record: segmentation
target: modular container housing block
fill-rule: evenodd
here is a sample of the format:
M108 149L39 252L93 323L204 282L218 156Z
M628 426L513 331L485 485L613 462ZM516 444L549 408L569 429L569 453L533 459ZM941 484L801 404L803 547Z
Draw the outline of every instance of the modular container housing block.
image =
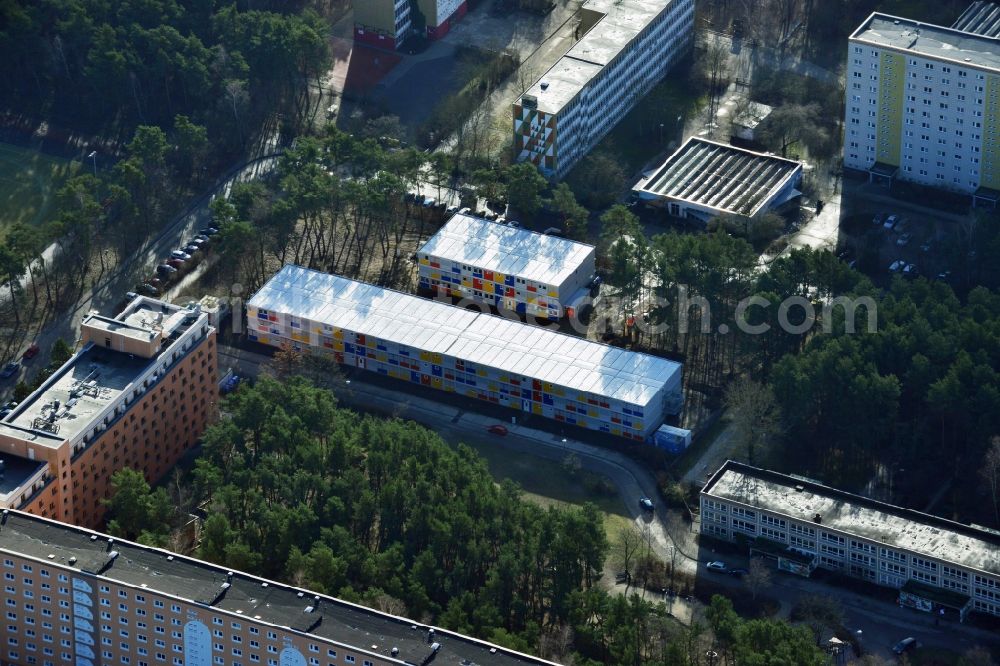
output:
M557 320L572 313L566 310L589 295L588 286L596 271L595 248L590 245L505 225L465 214L455 214L418 252L420 288L451 297L471 299L497 308L544 319Z
M494 315L478 313L447 304L288 264L247 302L248 337L265 344L329 352L337 362L423 386L475 398L491 404L517 409L562 422L641 441L657 429L667 414L677 414L682 406L682 366L675 362L598 343Z

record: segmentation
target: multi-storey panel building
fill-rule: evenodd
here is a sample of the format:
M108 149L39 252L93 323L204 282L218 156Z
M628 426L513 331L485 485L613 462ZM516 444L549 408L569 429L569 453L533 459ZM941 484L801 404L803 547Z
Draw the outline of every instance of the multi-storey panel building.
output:
M515 159L534 163L549 178L562 178L577 161L587 154L666 73L691 48L694 32L694 0L588 0L581 9L581 22L578 28L579 41L514 103L512 111Z
M179 555L20 512L4 510L0 518L0 570L3 576L3 639L0 643L0 663L16 666L88 666L119 664L130 666L402 666L418 664L478 664L482 666L533 666L553 663L455 633Z
M388 49L396 49L413 32L417 17L414 13L419 12L425 25L426 36L430 39L439 39L449 32L454 22L462 18L468 10L467 0L366 0L354 4L355 40Z
M605 345L498 316L481 313L288 264L247 302L247 328L250 339L275 346L289 345L329 353L339 363L435 389L458 394L571 424L643 442L669 415L678 413L682 405L682 365L668 360Z
M81 323L82 348L0 422L0 505L83 525L97 525L106 511L100 501L110 495L110 475L126 466L142 471L151 483L161 478L195 442L217 410L217 368L214 329L199 306L181 307L138 296L114 319L91 313Z
M867 172L871 180L899 179L973 195L976 203L994 203L1000 193L1000 143L997 93L1000 89L1000 44L992 37L875 13L852 34L849 40L846 92L844 166Z
M775 555L780 563L785 552L807 557L807 566L787 568L803 574L817 566L899 590L899 603L927 611L953 613L962 619L969 610L1000 616L1000 534L830 488L814 481L727 461L707 482L700 495L701 533L726 540L748 542L755 551Z
M589 285L596 272L595 248L589 245L502 224L463 214L456 214L417 252L419 264L419 283L422 290L453 297L474 300L496 308L547 320L557 320L572 313L566 310L589 296Z

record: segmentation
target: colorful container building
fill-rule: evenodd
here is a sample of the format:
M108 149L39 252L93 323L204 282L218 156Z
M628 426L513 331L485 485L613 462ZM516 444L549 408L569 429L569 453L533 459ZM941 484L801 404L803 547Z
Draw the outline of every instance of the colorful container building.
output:
M605 345L491 314L485 314L288 264L247 302L248 338L265 344L328 352L340 363L425 387L474 398L496 406L512 408L565 423L645 442L668 415L678 414L682 406L682 365L669 360Z
M587 300L596 269L594 246L510 226L463 214L455 214L418 252L420 289L425 292L477 301L496 308L547 320L555 320L572 315L575 308Z

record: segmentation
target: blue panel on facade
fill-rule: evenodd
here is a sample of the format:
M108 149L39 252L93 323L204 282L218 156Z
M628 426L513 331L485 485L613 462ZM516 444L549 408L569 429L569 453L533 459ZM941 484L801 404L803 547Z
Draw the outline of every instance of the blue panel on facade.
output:
M306 666L306 661L304 656L297 649L290 647L285 647L280 654L280 666Z
M77 655L75 662L76 666L93 666L93 662L89 659Z
M77 630L74 632L74 636L76 643L91 646L96 645L92 636L82 631Z
M355 348L354 344L349 343L345 343L344 345L345 351L344 349L345 353L355 354Z
M194 620L187 622L184 627L184 646L185 666L211 666L211 642L209 629L200 621Z
M506 275L505 278L504 284L507 286L514 286L515 284L515 276L511 275Z
M388 371L386 368L382 367L378 367L376 370L378 374L387 375L388 375Z
M441 377L442 375L442 367L439 365L432 365L432 375L436 377Z
M73 622L74 628L91 633L94 633L94 628L90 621L83 618L78 617L74 617Z
M74 616L83 618L89 620L94 620L93 615L90 609L83 605L78 604L74 604L73 609ZM88 605L90 600L87 600Z
M521 397L525 399L530 400L532 396L532 392L531 389L527 389L523 388L521 390Z
M91 594L93 591L92 587L84 580L74 577L72 580L72 585L73 589L89 594Z
M74 590L73 595L74 599L74 603L79 604L86 606L92 606L92 602L90 598L83 592L79 590Z
M76 647L76 651L77 657L83 657L89 659L95 659L96 656L93 650L86 646L80 645Z
M255 341L259 339L258 338L255 332L249 331L248 332L248 338Z
M517 302L516 304L515 311L520 314L524 314L526 311L526 303L522 302Z

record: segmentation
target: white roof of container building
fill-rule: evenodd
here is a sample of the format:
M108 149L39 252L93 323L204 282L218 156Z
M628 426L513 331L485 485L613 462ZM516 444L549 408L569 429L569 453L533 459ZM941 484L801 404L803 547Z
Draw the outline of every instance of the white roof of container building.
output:
M559 286L581 266L586 259L594 253L594 247L583 243L512 227L465 214L456 214L417 252L465 265L469 265L547 285Z
M247 302L249 307L288 314L418 349L440 353L471 363L638 405L647 405L657 392L666 385L679 384L681 364L646 354L629 351L493 315L478 313L451 305L292 265L287 265Z

